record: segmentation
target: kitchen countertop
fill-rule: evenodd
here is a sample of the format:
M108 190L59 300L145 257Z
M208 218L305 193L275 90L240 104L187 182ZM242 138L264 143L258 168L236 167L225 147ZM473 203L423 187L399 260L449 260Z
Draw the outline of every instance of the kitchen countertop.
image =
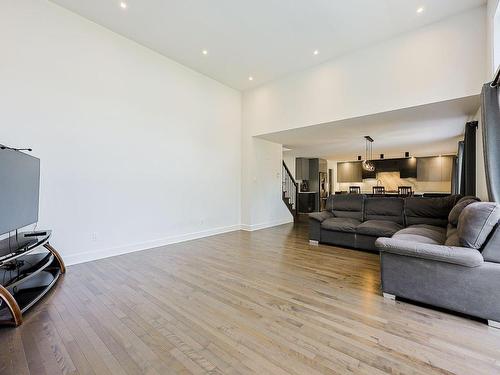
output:
M434 191L413 191L414 194L451 194L450 192ZM398 192L396 189L395 191L391 190L386 190L385 193L388 194L398 194ZM366 191L361 191L362 194L371 194L374 192L371 190L364 190Z

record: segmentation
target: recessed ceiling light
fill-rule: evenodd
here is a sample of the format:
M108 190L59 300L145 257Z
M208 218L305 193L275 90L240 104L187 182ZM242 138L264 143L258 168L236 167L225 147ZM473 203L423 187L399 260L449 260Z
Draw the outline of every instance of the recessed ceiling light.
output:
M314 50L313 54L316 55L320 54L319 53L319 51L318 50Z
M417 10L417 14L418 12L419 14L423 12L424 10L424 8L423 7L419 7Z
M248 79L249 81L253 81L253 77L251 76L249 76Z
M208 51L207 50L203 50L202 53L203 55L207 55L208 53Z
M121 1L120 6L122 9L126 9L128 7L127 3L123 2L122 3Z

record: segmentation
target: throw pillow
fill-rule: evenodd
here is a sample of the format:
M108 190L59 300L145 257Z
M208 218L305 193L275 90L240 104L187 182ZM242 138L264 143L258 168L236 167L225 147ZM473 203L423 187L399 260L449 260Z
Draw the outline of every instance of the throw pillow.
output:
M458 221L458 234L461 246L477 249L480 249L495 226L496 226L500 219L500 205L492 202L477 202L467 205L463 210Z
M469 204L477 202L479 199L475 197L474 197L466 196L468 197L464 197L457 202L457 204L453 207L448 216L448 222L456 227L458 224L459 217L465 207L467 207Z

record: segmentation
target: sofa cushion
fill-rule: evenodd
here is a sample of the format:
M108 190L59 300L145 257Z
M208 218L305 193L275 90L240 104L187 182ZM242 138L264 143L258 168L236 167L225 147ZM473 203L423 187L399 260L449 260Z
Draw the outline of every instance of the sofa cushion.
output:
M444 262L467 267L477 267L482 265L484 260L481 254L478 250L461 247L457 247L429 244L416 243L412 241L407 241L391 238L378 238L375 243L378 249L383 252L390 253L402 256L422 259L432 261Z
M458 222L458 234L461 245L467 247L475 249L480 249L493 229L498 223L500 219L500 205L492 202L477 202L470 204L464 208Z
M416 224L403 229L395 233L392 238L400 240L408 241L412 241L416 243L423 243L441 245L445 243L446 239L446 229L441 227L434 226L425 224Z
M440 198L412 197L405 198L405 209L406 225L426 224L435 226L446 227L448 223L448 216L451 210L460 197L456 195L451 195L451 196Z
M328 219L324 220L321 224L321 228L327 230L333 231L344 232L355 233L357 226L361 224L360 220L349 218L339 218L335 217Z
M326 209L334 214L335 217L350 218L359 220L363 220L363 208L365 196L360 194L340 194L336 195L332 195L327 201Z
M366 198L364 205L365 215L365 220L378 220L391 221L396 223L403 224L404 222L404 199L400 198L384 197L374 197L372 198Z
M400 230L404 227L402 225L392 221L378 220L368 220L359 225L356 229L356 233L378 237L390 237Z
M317 212L309 213L309 215L308 215L310 219L315 220L321 223L322 222L327 219L333 217L333 215L331 212L327 211L320 211L322 212Z
M468 196L461 198L454 207L453 207L448 216L448 222L453 225L456 226L458 225L458 220L461 213L465 207L472 203L479 201L479 198L471 196Z

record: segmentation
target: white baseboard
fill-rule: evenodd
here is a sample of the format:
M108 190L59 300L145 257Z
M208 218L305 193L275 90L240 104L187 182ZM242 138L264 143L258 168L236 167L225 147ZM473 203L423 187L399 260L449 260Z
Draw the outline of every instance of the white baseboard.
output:
M187 241L235 231L239 230L250 231L254 231L281 225L293 222L293 219L287 218L271 222L250 225L246 224L228 226L175 236L123 246L111 248L88 251L74 254L64 255L65 264L69 266L77 264L101 259L154 248Z
M256 224L251 225L245 224L241 224L241 230L248 231L254 231L272 227L290 223L293 223L293 218L287 218L283 219L271 222Z
M82 252L75 254L65 255L64 260L66 265L72 265L91 261L129 253L139 251L146 250L167 245L201 238L229 232L236 231L241 229L241 225L233 225L231 226L221 227L207 230L159 239L125 246Z

